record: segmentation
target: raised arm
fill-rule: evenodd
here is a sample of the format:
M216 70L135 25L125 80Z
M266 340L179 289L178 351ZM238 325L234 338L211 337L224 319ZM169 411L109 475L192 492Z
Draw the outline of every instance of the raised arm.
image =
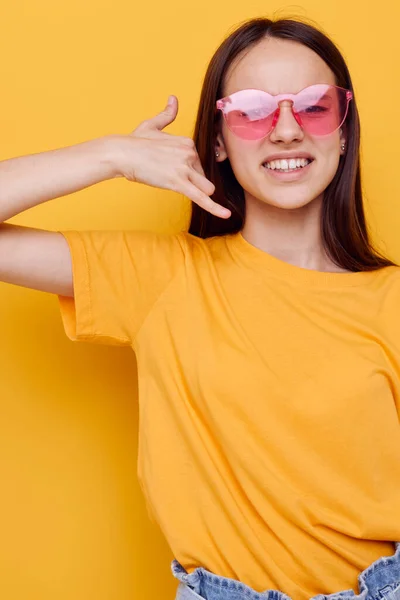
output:
M15 226L3 222L30 208L49 200L67 195L108 179L123 177L129 180L182 193L208 211L222 218L229 218L230 211L216 203L208 196L215 192L215 186L206 178L192 139L168 134L161 131L176 119L178 107L177 97L172 96L172 101L157 116L143 122L129 135L111 135L68 147L47 152L14 158L0 162L0 281L67 296L73 296L73 283L71 259L68 244L61 233Z

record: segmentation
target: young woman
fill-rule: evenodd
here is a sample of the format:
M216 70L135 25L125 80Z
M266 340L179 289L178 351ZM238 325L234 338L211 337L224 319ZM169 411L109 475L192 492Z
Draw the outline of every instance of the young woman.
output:
M150 507L174 554L172 566L181 599L234 600L266 598L273 600L319 598L372 600L400 598L400 268L376 252L370 244L363 211L359 157L359 119L350 75L342 55L330 39L315 27L299 20L256 19L243 23L219 46L208 67L201 95L194 139L166 134L163 129L175 119L178 110L176 96L161 113L143 123L130 135L113 135L55 151L7 160L0 164L0 280L58 294L67 336L75 340L131 346L138 357L140 409L139 478ZM51 232L3 224L9 218L33 206L117 176L178 192L194 201L190 231L169 235L133 231Z

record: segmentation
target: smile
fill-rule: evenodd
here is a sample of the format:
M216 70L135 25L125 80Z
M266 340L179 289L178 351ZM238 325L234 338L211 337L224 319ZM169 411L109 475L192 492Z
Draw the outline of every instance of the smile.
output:
M284 181L296 181L306 176L309 172L312 165L315 161L313 160L303 167L298 167L294 169L283 170L277 169L272 169L263 164L263 168L268 174L270 176L276 179Z

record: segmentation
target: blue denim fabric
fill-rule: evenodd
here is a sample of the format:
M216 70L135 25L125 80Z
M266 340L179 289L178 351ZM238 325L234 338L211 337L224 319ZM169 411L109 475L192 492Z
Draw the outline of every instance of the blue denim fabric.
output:
M172 574L180 581L175 600L292 600L289 596L280 591L272 589L258 592L242 582L214 574L201 567L196 568L190 575L175 558L171 564ZM395 555L381 557L359 574L358 579L359 595L351 589L328 594L319 594L315 596L310 600L400 600L400 542L395 542Z

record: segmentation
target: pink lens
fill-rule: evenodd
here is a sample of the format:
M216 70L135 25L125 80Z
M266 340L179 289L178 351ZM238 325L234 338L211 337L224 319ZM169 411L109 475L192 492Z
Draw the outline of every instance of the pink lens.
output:
M293 115L300 126L308 133L315 136L323 136L330 135L342 125L347 115L349 102L353 97L352 92L340 87L324 84L317 84L304 89L297 94L282 94L273 96L261 90L249 89L239 91L229 96L217 101L217 108L222 110L228 128L236 135L243 139L253 140L260 139L268 135L276 125L280 113L279 104L282 100L291 100Z

